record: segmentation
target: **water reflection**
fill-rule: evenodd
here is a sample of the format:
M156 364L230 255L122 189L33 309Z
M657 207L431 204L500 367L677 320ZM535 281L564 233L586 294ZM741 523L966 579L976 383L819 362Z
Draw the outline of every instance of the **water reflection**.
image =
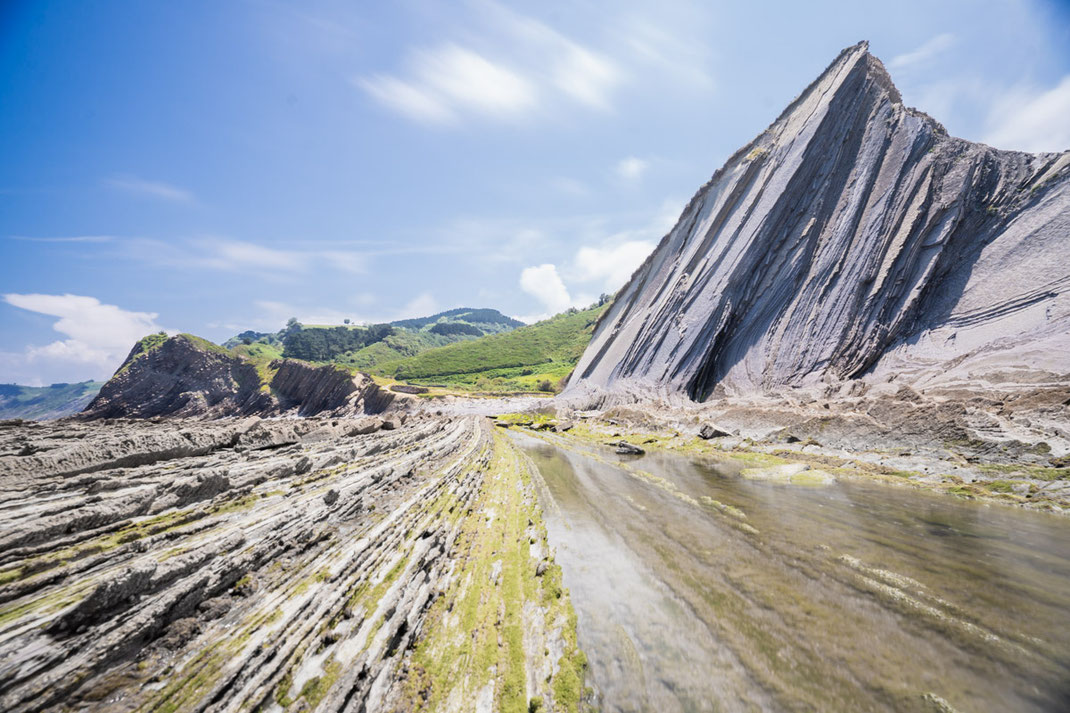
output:
M905 489L852 482L809 488L754 481L681 457L655 453L626 464L607 449L587 453L514 434L542 473L548 530L579 615L580 634L602 709L622 711L870 710L931 711L943 699L960 711L1065 710L1070 655L1070 521L1049 515L978 505Z

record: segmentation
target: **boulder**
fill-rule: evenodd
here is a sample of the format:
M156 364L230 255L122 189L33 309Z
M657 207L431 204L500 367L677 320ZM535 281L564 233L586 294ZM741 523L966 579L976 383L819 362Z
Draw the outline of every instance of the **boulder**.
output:
M622 440L616 443L616 453L623 455L641 455L645 454L645 450L638 446L626 442Z
M698 435L701 439L708 440L714 438L724 437L732 435L729 431L711 422L704 422L700 428Z

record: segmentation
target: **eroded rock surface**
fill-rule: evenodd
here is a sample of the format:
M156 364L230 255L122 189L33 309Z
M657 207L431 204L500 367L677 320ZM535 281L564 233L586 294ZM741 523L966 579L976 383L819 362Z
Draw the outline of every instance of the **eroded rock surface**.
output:
M369 376L332 365L315 366L304 362L288 359L273 361L267 374L260 373L254 364L211 343L189 335L177 335L149 348L137 344L118 371L103 387L80 417L87 419L113 418L192 417L218 418L227 416L292 414L297 416L373 414L382 412L396 402L394 394L377 386Z
M550 578L534 488L520 456L484 419L412 417L385 431L382 421L335 419L110 420L44 424L7 422L0 427L0 707L4 711L204 711L391 710L487 695L492 704L526 709L530 698L540 697L544 710L566 710L569 702L556 698L561 671L576 679L574 625L555 564ZM491 583L484 572L497 559L498 580Z
M1000 150L950 137L936 120L903 104L885 69L863 43L845 50L758 138L738 151L694 197L675 226L620 292L577 367L567 393L653 393L701 401L860 381L905 383L920 389L1037 389L1067 385L1070 368L1070 264L1063 257L1070 248L1070 153L1030 154Z

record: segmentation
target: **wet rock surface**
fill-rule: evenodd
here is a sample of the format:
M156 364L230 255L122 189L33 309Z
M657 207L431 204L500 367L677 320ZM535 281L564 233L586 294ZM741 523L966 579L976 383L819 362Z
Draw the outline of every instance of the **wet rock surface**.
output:
M343 419L264 420L253 417L200 421L103 420L90 422L7 423L0 427L0 707L4 711L262 710L389 710L459 695L460 680L425 670L420 647L426 637L449 642L452 622L444 606L486 587L472 588L456 574L499 551L498 590L519 586L524 594L503 595L494 613L474 622L496 641L510 621L544 644L529 655L510 653L520 672L465 672L462 656L442 659L498 701L504 696L541 697L546 710L558 710L549 674L518 690L507 687L505 677L560 667L548 652L564 650L566 597L553 607L530 586L546 546L526 548L546 535L532 528L511 535L525 547L523 556L502 557L509 538L476 553L482 538L505 533L486 523L529 522L538 512L532 487L498 442L490 425L478 417L398 419L388 431L383 422Z

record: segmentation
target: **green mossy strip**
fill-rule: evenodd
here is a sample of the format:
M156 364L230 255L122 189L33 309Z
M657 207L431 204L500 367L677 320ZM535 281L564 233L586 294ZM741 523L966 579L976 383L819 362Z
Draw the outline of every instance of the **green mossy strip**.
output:
M463 523L455 549L458 567L448 591L431 605L421 638L414 649L407 691L411 710L440 710L447 700L473 700L490 686L494 695L494 710L509 713L524 713L530 710L580 711L586 660L576 642L576 620L557 565L548 563L540 577L531 555L533 540L545 546L546 535L528 466L504 434L495 431L493 453L484 475L479 500ZM541 618L545 632L560 626L566 650L556 663L557 672L531 700L527 697L528 670L538 662L530 661L524 648L526 613Z

